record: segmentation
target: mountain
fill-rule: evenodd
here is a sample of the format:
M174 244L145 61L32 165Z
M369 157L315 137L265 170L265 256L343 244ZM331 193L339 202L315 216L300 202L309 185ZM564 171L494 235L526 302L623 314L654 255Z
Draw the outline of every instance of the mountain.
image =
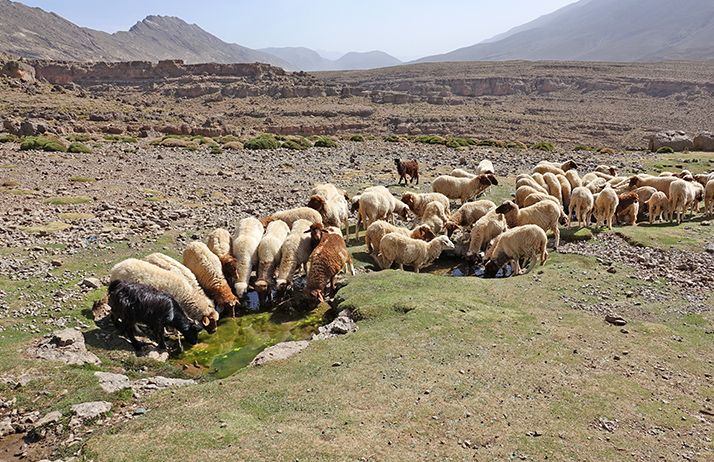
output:
M400 60L382 51L360 52L352 52L342 55L339 59L333 60L325 58L315 51L304 47L285 47L281 48L265 48L258 51L260 51L274 55L291 64L291 68L307 71L346 70L371 69L392 66L401 64Z
M714 60L714 0L682 0L676 3L669 0L581 0L575 3L483 42L444 54L422 58L415 62L471 61L529 60L609 61L622 62L677 60Z
M0 51L32 59L80 61L110 61L183 59L186 63L215 62L221 63L262 62L288 68L289 64L275 56L235 44L226 43L197 26L189 24L176 17L149 16L136 24L128 31L123 31L112 34L80 27L55 14L7 0L0 0Z

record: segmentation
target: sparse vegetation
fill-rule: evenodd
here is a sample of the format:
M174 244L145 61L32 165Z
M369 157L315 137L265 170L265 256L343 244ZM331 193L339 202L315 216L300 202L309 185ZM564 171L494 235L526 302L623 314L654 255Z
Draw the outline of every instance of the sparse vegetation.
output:
M510 149L514 149L523 150L527 149L528 147L525 143L518 141L507 141L505 147Z
M591 152L596 151L596 147L580 144L578 145L576 145L573 149L576 151L587 151Z
M501 140L484 139L476 142L477 147L478 146L487 146L494 147L503 148L507 145L506 144L505 142Z
M107 141L118 143L135 143L138 141L136 137L127 135L105 135L104 138Z
M615 150L611 148L604 147L602 148L601 148L597 151L601 154L606 154L611 155L615 154Z
M553 144L548 142L539 142L532 145L531 144L531 149L536 150L537 150L548 152L552 152L556 149L555 148Z
M84 144L79 142L75 142L70 144L67 151L71 153L90 153L92 152L91 148Z
M664 146L657 149L656 153L661 154L670 154L675 152L674 149L668 146Z
M229 141L231 142L227 142L223 145L223 149L230 150L240 150L244 149L244 146L242 142L238 141Z
M271 150L278 149L281 144L279 140L273 135L267 134L263 134L256 137L250 139L244 143L244 148L252 150Z
M91 197L85 196L62 196L60 197L56 197L45 200L45 203L52 205L72 205L89 203L93 201Z
M414 138L414 141L418 143L430 144L441 145L445 145L447 141L446 139L440 136L436 135L421 135Z
M363 142L365 141L365 137L363 135L359 134L355 134L355 135L350 136L349 140L353 142Z
M406 141L405 139L397 135L393 134L392 135L388 135L384 137L384 141L388 142L401 143Z
M93 138L90 134L84 133L75 133L77 134L72 134L67 136L67 139L71 142L81 142L85 143L93 140Z
M91 183L96 182L96 178L92 177L78 176L74 176L70 178L70 181L76 183Z
M16 135L9 133L4 133L0 134L0 143L16 142L18 141L18 137Z
M66 152L68 148L64 141L56 137L48 136L29 136L24 138L23 138L20 146L20 150L37 150L51 152Z
M476 140L470 138L462 137L448 137L445 144L448 147L454 148L456 149L470 146L472 145L476 145Z
M315 140L314 145L315 147L330 148L334 148L338 146L336 141L330 137L326 136L320 136Z

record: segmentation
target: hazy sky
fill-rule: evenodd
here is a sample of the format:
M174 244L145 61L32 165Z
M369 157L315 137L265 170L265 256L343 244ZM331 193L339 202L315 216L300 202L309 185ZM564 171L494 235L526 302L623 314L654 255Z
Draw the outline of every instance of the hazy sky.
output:
M304 46L315 49L335 51L367 51L380 49L404 60L445 52L476 43L574 2L574 0L120 0L21 0L26 4L54 12L81 26L112 32L126 30L149 14L177 16L190 23L195 23L223 40L254 48L274 46Z

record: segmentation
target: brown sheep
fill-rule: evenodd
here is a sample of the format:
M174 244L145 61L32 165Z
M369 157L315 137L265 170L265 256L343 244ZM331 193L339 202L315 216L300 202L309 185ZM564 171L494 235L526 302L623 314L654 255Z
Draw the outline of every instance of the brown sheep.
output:
M618 198L619 201L616 210L615 215L618 225L621 221L624 224L628 224L634 226L636 225L637 218L639 210L639 195L635 192L628 192L619 195Z
M419 168L418 161L414 160L406 160L394 159L397 170L400 177L398 183L399 185L403 179L406 186L407 182L407 176L410 176L409 183L416 181L416 184L419 184Z
M333 292L335 288L334 281L336 275L346 266L352 275L355 274L351 257L342 236L333 233L320 231L321 240L310 256L308 273L306 286L304 292L308 296L323 302L325 302L324 291L328 284Z

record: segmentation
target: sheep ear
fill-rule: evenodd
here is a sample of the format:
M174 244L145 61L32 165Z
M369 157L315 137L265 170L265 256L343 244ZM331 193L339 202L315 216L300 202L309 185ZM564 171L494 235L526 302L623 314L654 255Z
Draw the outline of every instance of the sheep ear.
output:
M204 325L202 326L208 326L210 324L210 320L208 316L203 316L201 323Z

